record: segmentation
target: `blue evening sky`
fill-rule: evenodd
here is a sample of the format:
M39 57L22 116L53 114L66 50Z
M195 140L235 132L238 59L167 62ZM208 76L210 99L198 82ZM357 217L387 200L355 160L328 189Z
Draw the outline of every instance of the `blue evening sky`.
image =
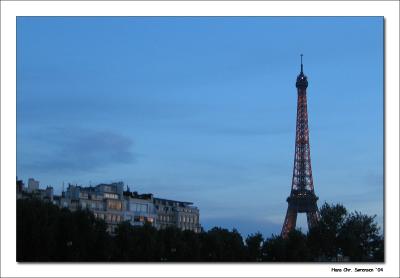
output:
M297 94L294 82L300 69L299 53L304 53L304 70L309 79L308 98L311 153L315 190L320 202L341 203L350 209L377 216L378 223L383 224L383 18L379 17L17 17L17 175L26 182L29 177L39 179L42 188L51 184L59 194L63 182L85 185L121 180L140 193L152 193L158 197L193 202L200 210L201 224L207 229L214 226L237 229L244 235L258 231L267 236L280 232L287 208L286 199L290 192L293 165ZM305 229L306 216L300 215L298 224Z

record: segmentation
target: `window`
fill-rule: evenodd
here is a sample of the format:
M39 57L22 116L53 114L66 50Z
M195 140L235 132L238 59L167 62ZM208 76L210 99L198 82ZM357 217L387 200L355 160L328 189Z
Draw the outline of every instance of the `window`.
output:
M143 212L147 212L148 210L148 206L147 204L143 204L135 203L131 202L129 206L130 211Z
M122 203L118 200L108 200L108 209L119 210L123 209L122 208Z
M153 223L153 218L149 217L147 217L146 220L148 222Z
M118 195L116 194L108 193L104 193L104 198L109 199L118 199Z

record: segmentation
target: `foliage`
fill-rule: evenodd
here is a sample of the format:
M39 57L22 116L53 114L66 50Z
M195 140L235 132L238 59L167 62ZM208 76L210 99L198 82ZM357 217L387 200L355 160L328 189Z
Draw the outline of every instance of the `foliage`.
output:
M206 261L239 261L243 260L245 251L244 246L243 240L239 232L235 228L230 232L229 230L217 227L214 227L205 234L203 238L203 249L202 253Z
M308 245L311 251L315 257L320 258L325 258L322 260L334 260L338 255L342 255L340 249L340 245L338 239L347 216L347 211L345 207L340 204L335 205L331 205L324 203L319 212L320 214L320 219L318 225L314 227L309 231L308 236Z
M265 241L262 248L263 252L263 261L272 261L283 262L281 261L293 262L312 261L309 247L307 245L307 237L299 230L295 229L289 233L287 238L283 238L280 236L273 235Z
M288 261L292 262L309 261L334 261L344 257L352 261L384 261L384 238L380 233L374 218L357 212L349 214L342 205L323 205L320 210L320 219L317 226L311 229L307 235L298 230L291 231L286 239L276 235L264 239L261 233L251 234L244 240L238 231L215 227L206 232L196 233L171 227L161 230L157 230L149 224L142 226L133 226L128 222L120 223L112 236L107 231L107 224L102 220L96 219L89 210L70 211L36 199L17 200L17 262L50 261L154 261L187 262L191 261L206 262L235 262L244 261L253 262L262 261L269 262Z
M382 253L380 256L383 258L383 251L378 250L383 248L383 243L379 233L379 229L374 220L375 216L371 217L371 216L364 215L358 212L356 212L349 215L344 224L338 237L339 243L344 255L352 258L352 261L367 261L373 259L373 256Z
M262 249L263 261L285 261L287 260L286 253L286 240L285 240L279 235L272 235L271 237L266 239L263 244Z
M66 209L60 209L55 205L35 199L17 200L17 261L23 262L26 261L97 261L108 260L110 252L110 236L106 231L106 225L104 221L95 219L92 213L88 211L80 211L72 212Z
M252 234L247 237L245 241L246 242L247 250L247 259L250 261L261 261L262 259L262 247L264 239L261 233L257 232L256 234Z

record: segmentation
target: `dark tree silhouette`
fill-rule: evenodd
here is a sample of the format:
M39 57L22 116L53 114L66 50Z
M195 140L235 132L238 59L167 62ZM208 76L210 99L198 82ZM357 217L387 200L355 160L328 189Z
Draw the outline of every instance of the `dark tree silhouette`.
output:
M92 213L88 211L80 211L72 212L66 209L60 209L55 205L35 199L17 200L17 261L23 262L26 261L99 261L108 260L110 247L110 236L106 231L106 225L103 221L95 219Z
M287 260L286 249L287 242L279 235L271 235L271 237L266 239L264 242L262 247L263 261L270 261L274 262L279 261L285 261Z
M383 258L383 252L380 251L381 247L383 250L383 243L379 233L379 229L374 220L375 216L369 216L362 214L360 212L350 213L342 227L338 239L344 255L350 257L352 261L365 261L374 260L374 255L379 256Z
M306 236L299 230L296 229L289 232L287 238L283 238L280 236L271 235L273 236L264 242L263 249L263 257L264 261L282 261L293 262L312 261L311 253L307 244L307 240Z
M338 241L338 237L341 232L342 227L346 219L347 215L347 210L343 205L339 204L335 205L331 205L324 203L320 210L320 219L318 225L314 227L309 231L308 236L308 245L310 248L310 250L315 258L319 258L323 260L332 260L336 259L338 255L342 255L340 250L340 246Z
M247 257L249 261L261 261L262 259L262 247L264 239L261 233L257 232L256 234L252 234L247 237L246 240L247 253Z
M86 261L155 261L185 262L194 261L210 262L279 261L333 261L343 256L352 261L384 261L384 239L380 233L374 218L357 212L348 214L343 205L332 205L324 204L320 210L321 218L317 226L310 230L306 236L299 230L292 230L284 240L281 236L273 235L265 240L260 233L250 234L245 241L236 229L229 230L219 227L215 227L206 232L197 233L186 231L173 227L157 230L148 223L142 226L133 226L128 222L121 222L111 236L107 231L107 224L102 220L97 220L89 210L79 210L72 212L67 209L61 209L51 203L32 198L17 201L17 262L52 261L69 262Z
M341 257L345 257L352 261L383 261L383 237L379 233L379 229L375 220L375 216L370 216L364 215L358 212L348 214L346 208L340 204L336 205L330 205L325 203L321 208L320 213L321 217L317 226L310 230L307 237L309 246L313 257L318 260L323 261L334 261Z
M217 227L214 227L206 233L204 237L202 238L203 242L203 255L207 261L240 261L244 260L245 250L243 240L241 236L236 229L233 229L231 233L229 230Z

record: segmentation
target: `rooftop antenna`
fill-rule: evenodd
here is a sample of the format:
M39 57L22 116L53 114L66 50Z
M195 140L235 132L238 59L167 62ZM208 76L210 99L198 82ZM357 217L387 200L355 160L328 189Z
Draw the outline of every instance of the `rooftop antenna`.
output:
M64 192L64 182L63 180L62 187L62 192Z
M301 73L303 73L303 63L302 62L303 54L299 55L301 56Z

